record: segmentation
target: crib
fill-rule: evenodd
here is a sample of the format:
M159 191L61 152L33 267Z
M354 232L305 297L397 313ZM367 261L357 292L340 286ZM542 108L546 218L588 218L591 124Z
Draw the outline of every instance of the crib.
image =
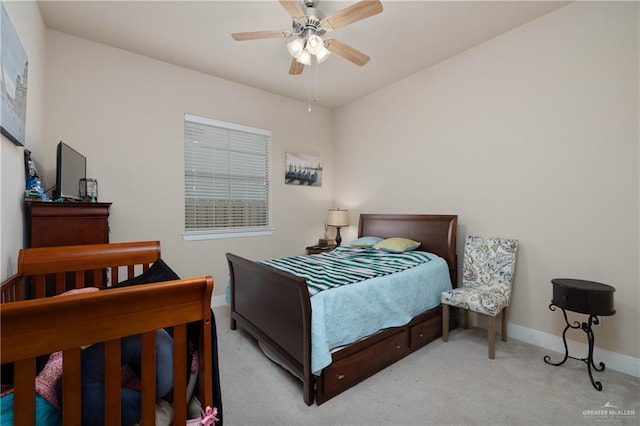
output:
M104 342L104 389L104 425L120 425L121 400L121 380L120 343L123 336L141 335L141 418L140 425L155 425L156 398L155 391L155 329L173 327L173 423L179 425L187 422L187 372L191 361L187 357L187 323L198 323L198 378L196 391L202 407L213 407L211 310L210 304L214 283L211 276L198 277L54 297L73 289L112 287L126 279L130 279L149 270L150 266L161 258L159 241L118 243L21 249L18 258L17 273L3 282L0 288L0 359L3 365L13 364L13 405L14 425L35 425L35 383L37 357L59 351L63 353L61 421L64 425L81 425L81 355L83 346Z

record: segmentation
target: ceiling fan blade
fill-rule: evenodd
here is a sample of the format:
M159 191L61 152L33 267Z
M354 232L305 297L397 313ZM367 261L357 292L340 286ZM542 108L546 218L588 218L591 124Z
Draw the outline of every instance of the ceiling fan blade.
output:
M326 39L325 42L325 47L330 51L339 55L357 65L362 66L366 64L370 59L370 57L354 48L350 46L335 39Z
M293 34L288 31L260 31L248 32L232 33L231 35L235 41L240 41L251 40L273 38L285 38L289 37Z
M289 71L289 74L294 75L302 74L305 65L299 62L294 58L291 63Z
M357 21L364 19L382 12L383 10L383 6L379 0L362 0L323 19L320 24L325 31L331 31L340 28Z
M300 17L305 15L300 6L300 0L280 0L280 3L291 17L294 18Z

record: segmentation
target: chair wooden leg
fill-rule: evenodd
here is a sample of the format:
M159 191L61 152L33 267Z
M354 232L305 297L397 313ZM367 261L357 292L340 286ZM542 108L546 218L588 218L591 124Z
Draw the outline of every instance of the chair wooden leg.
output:
M509 308L505 307L502 312L502 324L501 337L503 342L507 342L507 317L508 309Z
M448 340L449 324L449 305L445 304L442 304L442 340L445 342L449 341Z
M488 356L491 360L495 358L495 317L489 316L488 319Z
M469 329L470 327L469 314L469 310L465 309L463 311L463 315L464 327L465 329Z

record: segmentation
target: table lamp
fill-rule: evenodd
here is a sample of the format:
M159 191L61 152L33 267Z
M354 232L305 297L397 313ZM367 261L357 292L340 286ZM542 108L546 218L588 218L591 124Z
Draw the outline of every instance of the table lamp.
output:
M336 228L336 236L335 240L338 247L342 240L340 233L340 228L343 227L349 226L349 214L348 210L333 209L329 209L326 222L326 226L331 226Z

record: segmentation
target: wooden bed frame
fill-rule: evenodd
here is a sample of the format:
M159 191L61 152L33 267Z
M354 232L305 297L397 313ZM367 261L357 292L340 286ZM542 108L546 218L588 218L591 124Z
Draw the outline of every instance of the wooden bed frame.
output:
M311 373L311 304L305 280L301 278L270 268L227 252L230 275L231 303L231 329L236 329L238 323L253 336L285 366L303 382L303 398L307 405L323 403L442 335L441 306L437 307L416 316L407 325L384 330L332 353L332 364L324 369L319 377ZM418 249L439 255L447 261L453 286L457 288L457 266L456 243L457 215L410 215L360 214L358 236L399 237L410 238L423 243ZM458 322L455 310L451 310L450 328L457 327Z
M92 278L89 286L102 287L109 270L112 283L120 282L119 277L130 278L148 269L152 263L160 258L160 243L156 241L24 249L19 252L18 273L1 284L0 355L3 364L14 363L14 425L34 425L34 416L36 356L63 350L63 390L62 425L81 425L81 346L101 342L105 342L105 424L120 424L121 386L120 337L142 334L142 425L153 425L155 421L155 329L173 327L174 351L174 387L173 404L174 424L185 424L187 412L186 390L187 352L187 322L201 322L199 349L198 395L204 407L213 405L211 359L211 317L210 302L214 284L211 276L119 288L103 291L52 297L72 288L84 288L87 276ZM32 300L25 300L25 293L35 295Z

